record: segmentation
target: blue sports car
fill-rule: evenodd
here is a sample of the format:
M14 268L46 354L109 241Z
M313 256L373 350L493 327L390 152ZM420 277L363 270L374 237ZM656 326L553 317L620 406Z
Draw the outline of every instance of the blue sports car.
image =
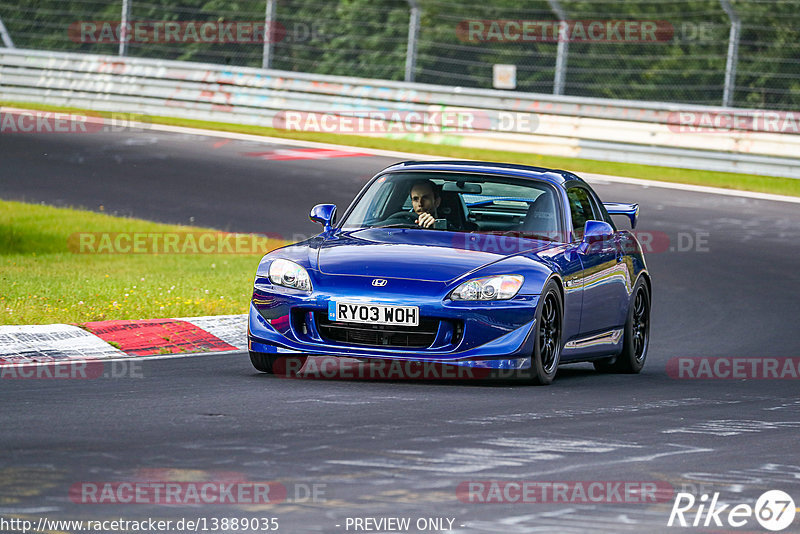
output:
M405 162L388 167L371 179L340 218L335 205L316 205L309 217L323 226L323 232L307 240L266 253L257 269L249 313L248 338L251 360L256 370L273 373L287 356L303 363L308 355L367 360L468 367L474 370L512 371L539 385L551 383L560 364L589 361L601 372L639 373L645 362L649 341L651 282L640 245L631 231L618 230L610 215L625 215L634 228L638 217L638 204L603 203L580 177L566 171L499 163L446 161L442 162Z

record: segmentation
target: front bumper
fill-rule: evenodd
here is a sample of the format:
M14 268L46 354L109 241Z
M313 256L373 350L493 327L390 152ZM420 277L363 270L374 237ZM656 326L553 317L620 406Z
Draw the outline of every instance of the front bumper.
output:
M366 300L363 296L319 294L305 294L272 286L269 290L256 288L250 307L248 323L248 344L251 351L266 353L320 355L367 359L384 359L428 362L489 369L526 369L530 367L534 344L533 327L538 296L520 295L508 301L482 302L460 302L444 301L440 298L410 297L406 295L382 295L380 300ZM438 330L431 345L421 348L387 347L339 342L320 334L319 314L327 312L329 302L337 299L419 307L421 317L438 320Z

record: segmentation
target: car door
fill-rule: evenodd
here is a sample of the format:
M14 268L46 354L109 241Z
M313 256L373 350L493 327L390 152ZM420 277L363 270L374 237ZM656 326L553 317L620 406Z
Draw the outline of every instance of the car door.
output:
M627 309L629 277L619 241L619 237L616 231L613 239L594 243L583 253L578 251L582 266L583 304L580 327L581 337L604 333L621 328L624 324ZM604 221L613 224L600 207L600 203L593 191L583 184L577 182L567 188L567 193L573 230L573 244L577 247L581 242L586 221L591 220Z

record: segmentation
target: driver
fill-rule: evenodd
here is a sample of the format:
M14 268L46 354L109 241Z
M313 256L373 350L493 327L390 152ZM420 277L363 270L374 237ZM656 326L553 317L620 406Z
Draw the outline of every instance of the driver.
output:
M424 228L431 228L434 224L437 217L437 211L441 202L441 197L437 186L430 180L425 179L414 182L410 191L410 195L413 211L418 217L414 222Z

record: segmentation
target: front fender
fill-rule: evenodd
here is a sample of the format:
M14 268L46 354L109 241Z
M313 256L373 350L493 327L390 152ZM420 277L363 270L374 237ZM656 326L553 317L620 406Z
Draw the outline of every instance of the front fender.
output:
M454 280L452 284L453 288L471 279L507 274L518 274L523 276L525 280L518 294L523 295L539 295L547 281L555 274L553 268L537 258L524 255L517 255L508 257L484 267L470 272Z

